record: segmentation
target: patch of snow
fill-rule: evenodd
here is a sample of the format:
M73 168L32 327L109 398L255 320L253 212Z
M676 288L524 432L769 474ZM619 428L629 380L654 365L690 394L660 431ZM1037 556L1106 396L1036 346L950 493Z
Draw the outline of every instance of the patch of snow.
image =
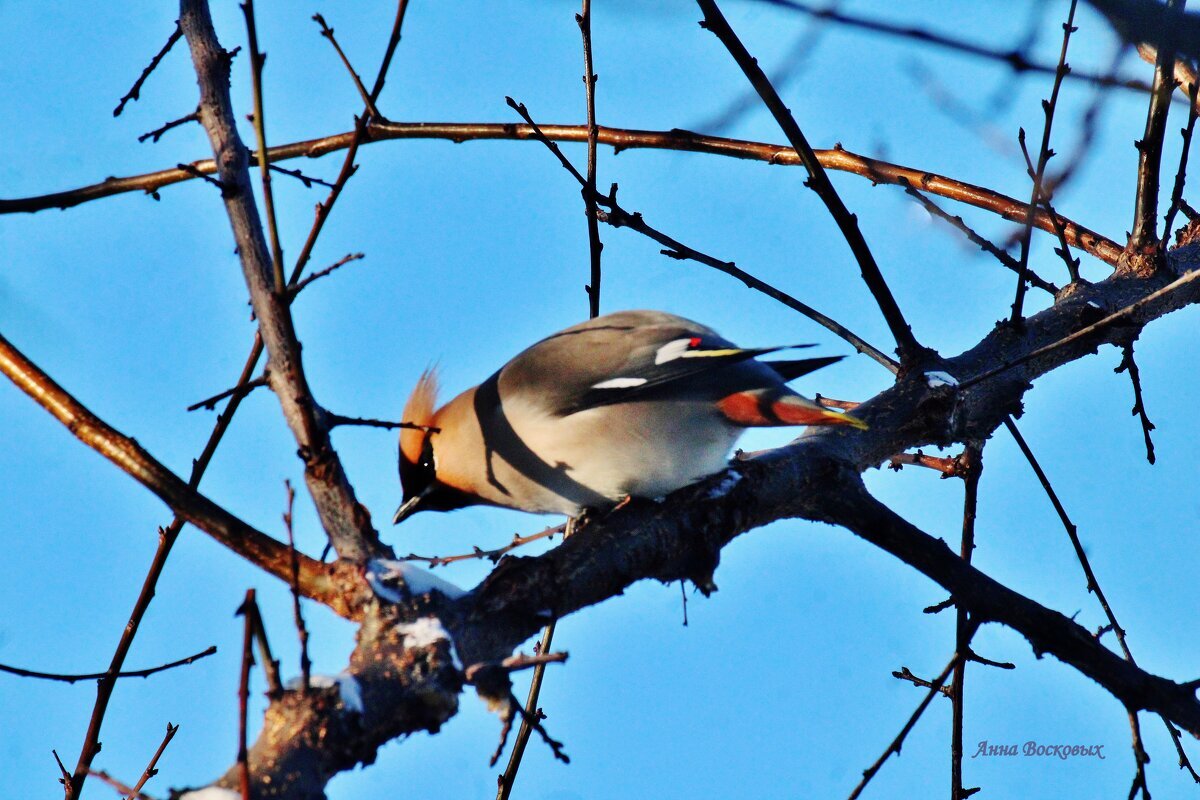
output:
M398 624L395 628L403 634L405 648L430 646L440 640L450 640L449 634L436 617L422 617L411 623Z
M707 498L712 499L719 498L727 494L741 481L742 477L740 473L729 470L725 474L720 483L715 486L707 492Z
M240 792L213 786L203 788L186 792L179 796L178 800L241 800L242 796Z
M1087 301L1087 305L1098 310L1102 310L1102 307L1094 301Z
M360 714L364 711L360 685L355 677L344 671L336 675L318 674L310 675L309 684L310 688L331 688L336 686L339 690L340 699L346 708ZM290 690L300 690L302 678L298 676L288 681L285 687Z
M947 372L941 371L931 371L925 373L927 383L930 388L936 388L944 386L951 387L959 386L959 381Z
M466 591L454 584L434 575L430 572L406 562L381 559L373 559L368 562L366 576L368 582L377 595L393 603L403 602L413 595L425 594L436 590L449 599L457 599L465 595Z
M643 385L648 382L646 378L617 377L593 385L592 389L610 389L631 388Z

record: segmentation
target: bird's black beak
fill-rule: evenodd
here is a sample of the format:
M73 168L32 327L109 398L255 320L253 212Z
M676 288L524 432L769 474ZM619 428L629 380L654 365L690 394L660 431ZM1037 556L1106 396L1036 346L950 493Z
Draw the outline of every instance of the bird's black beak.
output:
M411 515L421 510L420 503L429 493L432 487L432 484L421 492L405 500L397 509L393 518L393 525L398 524Z

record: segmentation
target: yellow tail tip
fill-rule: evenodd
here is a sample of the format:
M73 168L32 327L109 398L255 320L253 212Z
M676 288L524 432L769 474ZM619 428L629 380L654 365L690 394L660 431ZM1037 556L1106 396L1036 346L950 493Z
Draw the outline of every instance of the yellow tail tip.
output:
M841 424L850 426L858 430L869 430L868 424L859 418L851 414L833 410L827 409L826 414L829 421L833 424Z

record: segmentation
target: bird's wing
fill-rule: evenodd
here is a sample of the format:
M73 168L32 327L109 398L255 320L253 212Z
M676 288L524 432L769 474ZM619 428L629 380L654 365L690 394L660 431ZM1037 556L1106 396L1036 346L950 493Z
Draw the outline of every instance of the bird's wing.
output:
M563 416L596 407L663 397L707 399L714 402L731 392L776 386L783 388L784 377L753 358L787 347L740 348L700 324L658 311L618 312L577 325L540 341L510 361L499 374L499 395L505 403L516 402L537 407L542 413ZM783 371L799 374L789 361Z
M752 360L758 356L784 349L791 346L764 348L738 348L719 344L711 347L693 337L686 340L672 340L688 343L667 351L668 358L663 361L646 359L624 365L617 374L592 384L576 395L558 411L564 415L595 407L665 397L703 397L715 401L727 394L753 388L764 388L773 383L783 384L779 374L763 368L763 364Z
M778 374L786 383L817 370L842 360L845 356L831 356L794 360L776 360L763 362Z

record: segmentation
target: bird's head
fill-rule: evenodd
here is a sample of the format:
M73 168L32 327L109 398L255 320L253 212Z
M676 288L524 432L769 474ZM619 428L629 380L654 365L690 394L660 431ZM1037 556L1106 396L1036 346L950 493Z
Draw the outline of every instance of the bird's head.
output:
M430 368L423 373L406 404L402 419L408 425L401 429L399 440L399 473L403 496L402 502L395 513L393 521L396 525L415 512L425 510L444 511L459 508L472 502L464 493L440 481L438 474L438 459L435 449L439 434L437 406L438 381L435 369Z

